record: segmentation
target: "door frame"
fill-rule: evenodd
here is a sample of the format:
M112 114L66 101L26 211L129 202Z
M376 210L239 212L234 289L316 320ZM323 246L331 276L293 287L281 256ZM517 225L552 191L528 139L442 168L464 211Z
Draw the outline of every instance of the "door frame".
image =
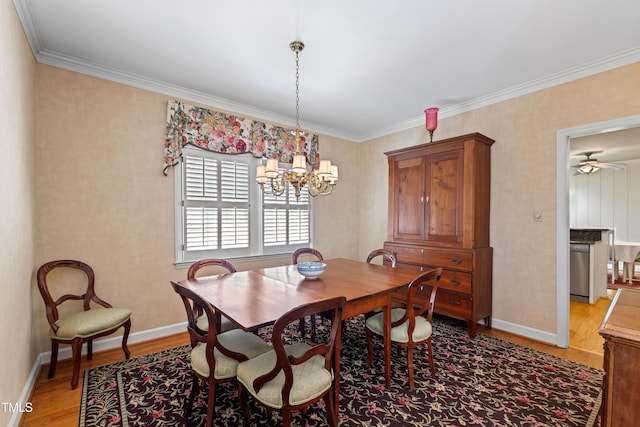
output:
M571 138L604 133L632 128L640 126L640 114L621 118L599 122L558 130L556 134L556 155L557 164L556 173L557 179L556 240L557 263L556 267L557 311L557 323L556 346L566 348L570 346L570 308L569 285L569 239L570 217L569 195L570 187L570 142Z

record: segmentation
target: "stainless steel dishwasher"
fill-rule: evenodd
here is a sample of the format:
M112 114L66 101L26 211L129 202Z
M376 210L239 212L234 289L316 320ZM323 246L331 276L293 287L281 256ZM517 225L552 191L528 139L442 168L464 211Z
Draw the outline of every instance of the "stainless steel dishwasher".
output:
M587 243L570 243L570 299L575 301L589 303L589 274L590 268L589 257L590 245Z

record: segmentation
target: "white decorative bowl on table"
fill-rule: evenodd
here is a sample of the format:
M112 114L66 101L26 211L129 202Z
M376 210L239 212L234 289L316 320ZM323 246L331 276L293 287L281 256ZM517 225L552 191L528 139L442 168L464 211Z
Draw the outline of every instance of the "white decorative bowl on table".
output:
M317 278L321 275L325 268L327 264L320 262L304 262L297 264L297 269L299 273L303 275L307 279L312 280Z

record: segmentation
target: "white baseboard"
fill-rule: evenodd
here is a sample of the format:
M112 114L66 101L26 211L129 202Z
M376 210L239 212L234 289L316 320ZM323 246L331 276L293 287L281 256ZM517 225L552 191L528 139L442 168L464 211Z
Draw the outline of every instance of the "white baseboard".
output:
M553 345L557 345L557 334L539 330L493 318L491 320L491 325L497 329L517 335L543 342Z
M128 339L128 343L131 344L155 339L179 333L186 331L187 322L180 323L148 330L131 333ZM42 365L50 362L51 352L47 351L39 354L35 361L24 387L19 400L23 405L27 403L31 394ZM94 341L93 348L94 352L121 347L122 339L122 335L116 335L105 339ZM58 361L71 358L71 348L66 346L60 348L58 354ZM8 427L18 427L22 413L20 412L14 412L9 422ZM82 354L86 354L86 346L84 346Z

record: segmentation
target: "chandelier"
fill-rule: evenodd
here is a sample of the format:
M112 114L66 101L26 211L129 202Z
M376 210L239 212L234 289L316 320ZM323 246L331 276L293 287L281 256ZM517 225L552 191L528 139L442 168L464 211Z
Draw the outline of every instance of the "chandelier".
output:
M301 142L299 120L299 54L304 48L304 44L299 41L292 41L289 46L295 54L296 74L296 127L293 133L295 138L295 153L290 170L279 170L277 159L268 159L265 165L257 166L256 180L264 194L279 196L283 194L288 184L294 188L296 199L298 201L302 190L306 185L310 195L314 197L318 195L326 195L331 193L338 179L338 167L331 164L331 160L320 160L318 170L308 171L306 157L301 151Z

